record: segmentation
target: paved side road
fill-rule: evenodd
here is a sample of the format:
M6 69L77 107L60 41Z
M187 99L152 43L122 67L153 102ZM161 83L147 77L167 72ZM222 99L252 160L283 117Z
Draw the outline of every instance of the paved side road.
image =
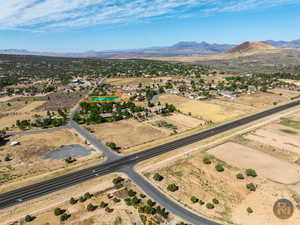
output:
M132 167L125 167L120 171L127 174L129 178L135 182L149 197L153 199L160 205L165 208L170 212L175 215L178 216L187 222L196 225L221 225L221 224L211 221L199 216L193 212L184 208L178 203L172 200L146 180L140 175L136 172L134 170Z
M46 132L59 130L62 129L68 128L72 127L68 124L63 126L57 127L44 129L34 130L23 131L13 132L7 132L8 137L9 136L22 135L33 134Z
M84 128L83 128L74 121L72 119L70 122L70 126L74 129L83 137L92 145L97 149L102 152L107 159L106 163L120 158L123 156L121 156L116 153L112 151L98 140L93 136L92 137L91 133ZM102 131L105 132L105 131L106 130Z

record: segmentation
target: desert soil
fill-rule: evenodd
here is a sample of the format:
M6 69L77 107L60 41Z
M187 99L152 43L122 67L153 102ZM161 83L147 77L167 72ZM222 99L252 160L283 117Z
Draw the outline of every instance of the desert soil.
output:
M21 135L11 136L6 144L6 145L0 147L0 156L1 160L0 165L1 173L0 178L0 188L1 192L5 190L6 191L25 184L37 182L39 180L49 179L49 177L65 173L81 167L85 167L103 161L101 154L97 151L89 152L88 156L80 158L74 163L68 164L62 160L54 160L46 159L48 154L57 148L68 145L79 144L87 148L91 148L85 144L84 139L71 129L63 129L60 130L34 134ZM20 144L16 146L9 146L12 141L20 142ZM7 155L12 160L8 161L4 160Z
M256 170L258 174L264 177L280 183L287 184L295 183L300 181L300 167L294 164L291 164L282 160L276 158L267 154L233 142L229 142L218 146L208 151L208 153L225 162L230 165L238 168L243 169L251 168Z
M149 142L164 137L169 136L169 133L167 131L159 129L159 128L146 123L141 123L132 119L128 119L130 120L125 120L112 123L107 123L95 125L91 125L89 126L92 130L95 137L99 139L104 143L109 142L114 142L120 147L124 149L128 148Z
M201 119L208 121L213 121L211 122L218 123L223 122L234 118L243 114L244 114L244 112L237 109L234 109L228 105L220 105L212 103L209 101L201 101L191 100L187 98L179 96L173 95L164 95L159 98L159 99L162 104L168 103L170 104L174 104L179 110L185 114L187 114L191 113L192 116Z

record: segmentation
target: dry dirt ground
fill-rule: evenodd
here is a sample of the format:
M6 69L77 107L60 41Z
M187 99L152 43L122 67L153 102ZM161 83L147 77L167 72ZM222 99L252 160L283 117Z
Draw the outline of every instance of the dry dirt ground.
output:
M147 218L147 224L159 224L154 221L158 221L159 216L155 215L153 216L139 213L137 209L132 206L127 206L124 199L129 197L126 190L132 189L137 193L136 196L142 200L144 205L148 199L146 195L145 199L139 196L144 192L122 174L112 174L97 178L52 194L19 205L5 210L0 210L0 223L6 225L6 222L11 222L16 221L15 225L25 224L23 222L25 215L29 215L36 216L36 219L29 224L36 225L58 225L62 224L83 225L90 225L94 224L101 225L138 225L142 224L142 217ZM54 209L58 207L65 210L71 216L66 222L60 222L60 217L54 215ZM74 205L69 204L69 199L73 197L77 199L85 194L87 191L95 196L84 202L78 202ZM123 176L126 180L123 188L119 189L115 188L111 181L118 176ZM113 209L113 212L108 212L103 208L98 207L102 201L108 204L108 208ZM91 212L87 212L87 206L90 202L98 208ZM169 215L168 221L174 224L179 221L175 216ZM120 202L113 202L114 198L120 199ZM108 196L114 196L111 198Z
M295 80L283 79L281 80L288 83L294 84L298 86L300 86L300 81Z
M210 121L217 123L223 122L234 118L243 114L245 113L242 110L234 109L228 105L228 106L224 104L222 105L215 104L210 102L211 101L198 101L189 99L184 97L173 95L164 95L159 98L159 99L162 104L168 103L170 104L174 104L179 110L185 114L187 114L191 113L192 116L203 120Z
M232 166L239 168L245 168L243 169L251 168L255 169L260 175L273 181L285 184L291 184L296 183L300 181L300 166L285 161L274 157L267 154L251 148L243 146L243 145L231 142L229 142L218 146L208 151L208 153L223 161Z
M289 101L291 97L293 97L299 94L294 92L276 89L271 91L275 93L258 93L247 95L249 94L245 94L232 100L226 99L222 100L230 102L233 106L236 104L240 106L243 105L246 107L252 107L254 111L255 110L262 110L274 106L274 103L279 104L284 103ZM282 95L279 94L282 93Z
M39 112L33 111L37 108L46 103L44 102L46 101L31 101L26 103L26 101L13 101L11 102L1 102L0 105L0 130L6 128L10 128L10 130L17 130L17 128L15 125L17 120L23 120L32 119L34 115L46 116L46 112Z
M184 131L198 127L205 127L206 123L204 120L200 120L196 118L191 117L183 114L177 113L172 114L174 115L166 116L167 117L161 116L156 116L152 121L151 119L151 124L155 124L155 121L164 121L173 125L177 128L177 132L184 132ZM160 129L165 129L170 131L170 129L160 127Z
M140 83L145 84L149 84L153 81L152 80L151 78L109 78L108 80L107 78L107 83L114 85L138 85Z
M130 120L125 120L112 123L107 123L95 125L90 125L89 127L92 131L94 136L100 140L104 143L109 142L114 142L120 147L124 149L128 148L149 142L153 140L169 136L169 132L165 130L159 129L159 128L146 123L142 123L132 119L128 119Z
M194 118L179 113L175 113L172 115L164 117L160 116L156 116L148 121L142 122L137 121L133 119L119 121L112 123L108 123L93 125L89 125L88 128L92 133L95 137L102 141L104 144L108 142L112 142L116 143L118 147L121 147L121 152L124 153L138 151L136 148L135 150L132 148L138 147L144 144L150 143L153 141L158 141L167 137L173 134L173 129L163 127L159 127L156 123L158 121L164 121L173 125L177 127L177 133L180 134L186 131L196 128L200 127L205 127L206 125L205 121Z
M91 148L86 145L84 139L71 129L61 129L63 130L53 131L37 134L19 135L10 137L6 145L0 147L0 168L1 172L0 177L0 188L1 192L9 190L27 184L32 183L65 173L80 167L85 167L92 164L100 163L103 159L99 152L94 151L88 156L80 158L74 163L68 164L63 160L51 160L45 158L48 153L64 145L65 146L73 144L80 144L88 148ZM9 146L12 141L20 142L20 144L16 146ZM9 161L4 160L8 155Z
M298 224L300 218L300 214L299 210L295 208L294 216L284 223L282 220L277 219L272 212L272 208L275 201L281 198L286 198L292 201L294 196L292 190L285 185L276 183L264 178L257 169L258 177L247 177L243 171L244 165L240 168L234 167L216 159L212 159L212 164L206 166L202 161L206 154L199 153L191 157L174 161L171 163L166 163L164 166L147 171L144 175L170 196L189 208L204 216L224 224L247 225L282 225L280 224L294 225ZM215 204L215 209L207 209L205 204L212 201L213 197L219 200L219 204ZM167 185L174 183L179 186L179 190L173 193L167 190ZM217 162L221 162L224 166L225 172L218 172L214 169ZM153 180L153 175L157 172L164 177L163 181L159 182ZM254 183L257 187L255 192L248 191L245 184ZM205 202L204 206L197 203L192 203L191 199L192 195ZM239 180L235 177L237 173L244 173L245 180ZM250 215L246 210L249 206L254 212Z
M263 143L256 141L249 140L248 137L257 131L266 130L273 133L268 136L273 137L286 139L287 137L292 138L293 142L298 141L298 134L294 134L283 132L282 129L290 129L294 131L300 131L299 123L300 116L298 112L280 120L267 124L253 132L247 133L241 136L237 136L224 143L220 143L216 146L200 150L196 152L169 160L168 159L155 161L144 170L141 168L142 173L152 182L168 195L186 206L202 215L225 224L244 225L298 225L300 218L300 212L296 205L296 200L300 200L300 167L296 161L300 157L299 153L291 152L277 144L273 146L268 143ZM290 199L295 207L293 216L287 220L281 220L274 216L273 211L273 206L276 201L282 198ZM192 195L206 203L211 202L213 198L218 199L220 203L215 205L215 209L208 209L203 205L191 201ZM255 169L258 175L257 177L247 177L244 170L248 168ZM175 192L171 192L167 190L167 185L174 183L179 186L179 190ZM252 183L257 187L255 192L248 191L245 184ZM215 168L217 163L221 163L224 166L225 172L217 172ZM158 173L165 178L159 182L153 179L154 173ZM203 158L207 156L211 157L212 163L208 165L203 163ZM239 173L244 174L245 179L240 180L235 177ZM247 211L249 206L254 212L250 214ZM291 119L287 122L286 118Z

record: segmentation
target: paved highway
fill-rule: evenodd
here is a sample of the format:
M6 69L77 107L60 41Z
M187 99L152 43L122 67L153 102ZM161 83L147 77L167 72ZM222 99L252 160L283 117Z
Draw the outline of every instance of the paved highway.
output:
M130 178L145 190L146 193L160 203L170 211L176 214L191 223L195 224L216 225L216 223L207 220L181 207L176 203L170 200L140 176L133 171L133 166L140 162L193 143L246 124L284 110L300 105L300 101L297 101L284 105L237 120L190 136L140 152L127 156L122 157L109 151L106 147L96 142L91 144L95 144L97 148L102 148L103 153L110 159L104 163L96 166L78 171L42 182L21 188L5 193L0 194L0 208L5 208L17 204L21 202L41 196L48 193L53 192L90 179L96 176L100 176L115 172L126 172ZM92 137L87 131L83 130L83 136L85 137L90 141ZM72 121L69 124L77 130L82 130L83 129Z

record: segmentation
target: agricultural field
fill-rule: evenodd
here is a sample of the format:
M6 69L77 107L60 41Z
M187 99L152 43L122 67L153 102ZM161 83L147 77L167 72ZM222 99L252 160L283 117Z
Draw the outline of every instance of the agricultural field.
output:
M10 136L5 144L0 147L0 168L1 172L0 177L0 188L1 192L16 188L21 185L33 183L66 173L79 168L101 162L103 158L100 153L93 150L90 146L86 145L84 139L79 136L76 132L71 129L61 129L61 130L32 134ZM14 146L10 146L13 142L18 143ZM68 157L71 157L69 162L65 161Z
M270 123L245 134L233 137L225 141L184 156L180 156L173 160L163 159L142 170L143 175L169 196L199 214L224 224L267 225L281 225L282 221L277 219L272 212L274 203L279 199L284 198L291 200L295 206L300 199L300 167L299 163L300 153L299 144L300 116L299 111L276 121ZM300 212L296 207L293 216L287 221L289 225L297 225L300 218ZM286 147L293 146L294 150Z
M143 213L131 204L135 204L132 199L139 201L138 206L141 207L155 203L152 207L156 209L160 206L146 196L140 188L122 174L111 174L88 181L49 195L42 197L42 201L32 200L30 202L21 204L17 207L12 207L6 210L0 210L0 220L1 224L13 224L17 225L24 224L25 215L29 215L34 219L29 223L34 225L47 224L55 225L64 224L80 225L85 224L97 224L101 225L122 224L127 225L152 223L156 224L169 222L175 224L180 220L166 211L167 218L165 218L157 212L153 215L146 212ZM116 186L113 182L117 178L121 178L124 180ZM60 218L65 214L67 215L65 222ZM55 211L60 214L55 216ZM47 205L42 203L48 201ZM72 197L74 200L70 201ZM14 218L11 217L13 214Z

